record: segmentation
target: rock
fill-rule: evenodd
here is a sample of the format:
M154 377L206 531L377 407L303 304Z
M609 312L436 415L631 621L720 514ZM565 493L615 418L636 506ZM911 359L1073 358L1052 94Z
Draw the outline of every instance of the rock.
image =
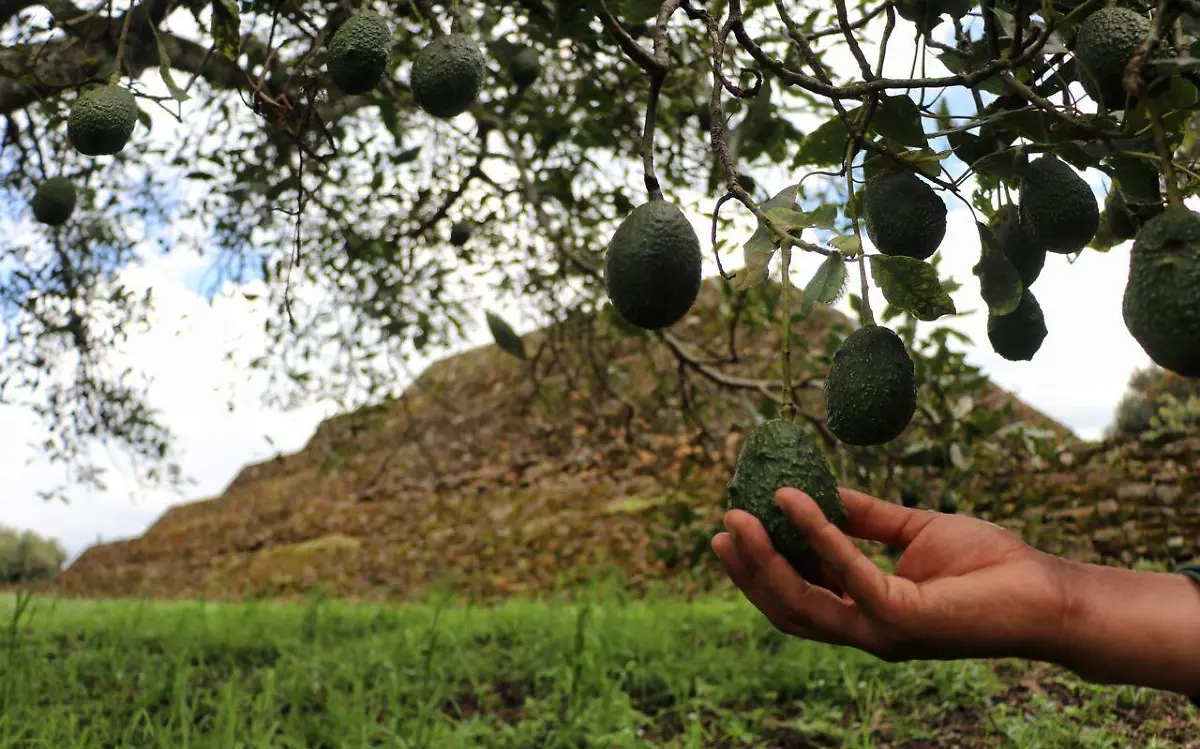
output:
M1145 483L1132 483L1130 484L1121 484L1117 490L1117 498L1122 501L1141 500L1148 498L1154 494L1155 488L1153 484Z
M1109 516L1115 514L1119 509L1119 505L1117 501L1112 499L1105 499L1098 503L1096 508L1100 515L1105 516Z

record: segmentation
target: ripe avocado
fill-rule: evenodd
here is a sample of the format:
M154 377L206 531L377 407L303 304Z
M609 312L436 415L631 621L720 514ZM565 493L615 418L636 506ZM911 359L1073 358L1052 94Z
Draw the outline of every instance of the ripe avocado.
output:
M800 489L813 498L830 522L842 528L848 516L841 502L836 481L817 445L802 427L790 421L776 419L760 424L746 438L726 493L727 507L745 511L756 517L764 527L774 548L801 574L811 570L817 560L808 542L774 501L775 491L785 487Z
M31 202L31 209L36 220L44 224L55 226L65 223L73 212L76 202L76 192L74 186L70 180L61 176L47 179L39 185Z
M1114 182L1106 198L1104 216L1110 233L1115 238L1124 240L1134 238L1141 227L1147 221L1163 212L1164 206L1161 200L1127 199L1122 189Z
M847 444L862 446L883 444L897 438L908 425L916 409L916 387L913 363L900 337L887 327L872 325L855 330L837 350L825 379L824 394L829 428L838 439Z
M1020 219L1048 251L1069 254L1083 249L1091 240L1099 227L1099 208L1091 189L1083 178L1064 162L1054 156L1046 155L1030 163L1022 181L1019 208Z
M1123 300L1123 316L1129 331L1155 363L1184 377L1200 377L1200 215L1183 206L1173 206L1147 222L1138 233L1132 248L1129 276Z
M139 113L134 96L128 89L115 85L104 85L87 90L79 96L72 107L68 120L68 137L75 149L82 154L90 156L116 154L123 149L133 131Z
M906 256L923 260L933 255L940 245L946 233L946 206L929 185L911 172L889 172L872 178L866 185L863 196L864 218L869 238L881 253L892 256Z
M378 84L388 67L391 59L392 33L381 15L371 10L365 10L353 16L340 26L329 41L327 48L329 54L328 69L334 82L343 92L353 95L366 93Z
M668 327L676 323L688 312L698 295L701 281L701 257L698 237L683 212L674 204L658 199L640 205L624 220L612 237L605 254L604 277L607 293L614 307L625 320L641 328L652 330Z
M1016 309L1008 315L998 316L989 315L987 329L989 339L995 352L1010 361L1030 361L1041 346L1047 334L1043 312L1032 292L1026 288Z
M1126 104L1126 93L1123 82L1126 67L1135 50L1145 38L1150 28L1150 20L1145 16L1127 8L1107 7L1094 12L1080 24L1075 42L1074 55L1080 66L1080 78L1089 96L1103 103L1106 108L1114 111L1124 109Z
M542 68L537 51L530 47L524 47L511 60L508 67L509 74L515 84L520 88L526 88L536 82L541 75Z
M457 33L439 37L419 51L413 63L410 81L411 88L417 104L428 113L440 119L449 119L466 111L475 101L481 91L486 70L484 57L477 43L469 36Z
M1047 251L1038 240L1019 219L1013 210L996 224L994 234L997 244L1015 269L1023 285L1027 288L1036 281L1043 269L1047 255Z

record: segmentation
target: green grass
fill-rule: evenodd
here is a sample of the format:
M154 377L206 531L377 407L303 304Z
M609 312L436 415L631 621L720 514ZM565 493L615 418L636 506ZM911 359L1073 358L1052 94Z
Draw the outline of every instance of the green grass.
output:
M980 746L1053 747L1180 746L1172 731L1196 715L1182 701L1147 690L1090 687L1059 671L1018 661L887 664L855 651L816 645L780 635L744 601L728 595L690 602L661 598L635 602L605 592L581 603L513 601L491 608L427 604L390 607L316 601L306 604L252 604L93 602L0 596L0 748L167 747L350 749L360 747L635 747Z

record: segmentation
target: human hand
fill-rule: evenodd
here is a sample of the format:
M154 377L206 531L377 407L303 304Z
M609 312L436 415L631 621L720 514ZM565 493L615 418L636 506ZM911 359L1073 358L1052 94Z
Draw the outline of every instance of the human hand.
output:
M848 514L845 532L830 524L812 498L794 489L782 489L775 495L778 504L807 538L821 561L821 572L804 580L773 547L757 518L741 510L730 510L724 518L727 531L716 535L711 544L732 580L780 631L807 639L855 647L889 661L1013 656L1041 659L1061 635L1067 605L1065 562L1028 546L1010 531L979 519L906 508L847 489L839 490ZM847 535L903 549L894 575L887 575L853 543Z

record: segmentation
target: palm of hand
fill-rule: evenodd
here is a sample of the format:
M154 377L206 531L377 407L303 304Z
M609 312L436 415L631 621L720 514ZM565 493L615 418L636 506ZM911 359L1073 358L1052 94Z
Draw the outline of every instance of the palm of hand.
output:
M995 525L966 517L952 515L937 517L923 528L907 547L896 566L896 575L919 584L930 581L967 576L980 571L1003 566L1015 560L1026 558L1030 549L1014 535Z

